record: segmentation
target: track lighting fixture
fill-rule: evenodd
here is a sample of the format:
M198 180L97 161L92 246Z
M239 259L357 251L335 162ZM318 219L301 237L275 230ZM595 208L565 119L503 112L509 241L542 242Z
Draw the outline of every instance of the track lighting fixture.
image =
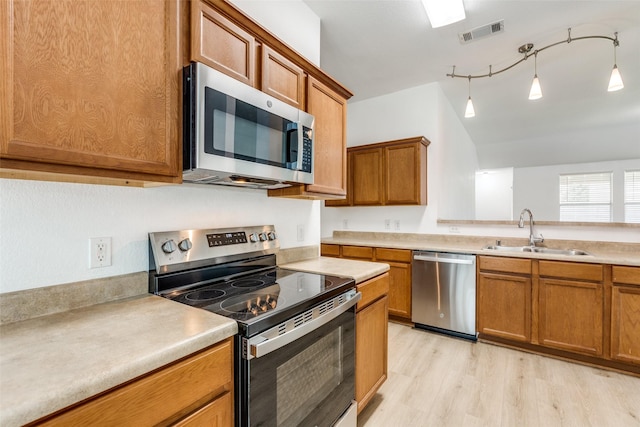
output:
M466 105L465 114L465 118L470 118L475 116L475 112L473 104L471 99L470 92L471 77L469 75L469 93L468 100Z
M556 42L535 50L533 50L534 44L528 43L519 47L518 52L524 56L512 64L500 70L494 72L489 64L489 73L478 75L464 75L455 73L455 66L453 66L453 71L446 75L453 78L466 78L469 82L469 96L465 113L465 117L471 117L475 116L470 94L470 87L471 79L490 77L508 70L526 60L532 55L534 56L534 77L529 95L530 100L538 99L542 97L542 92L539 80L537 74L537 57L538 53L555 46L566 43L570 43L574 41L590 39L605 39L613 42L614 50L614 64L609 83L608 91L617 91L624 87L617 65L616 54L616 49L619 45L618 36L618 32L614 33L614 37L596 35L571 38L571 28L569 28L567 39Z

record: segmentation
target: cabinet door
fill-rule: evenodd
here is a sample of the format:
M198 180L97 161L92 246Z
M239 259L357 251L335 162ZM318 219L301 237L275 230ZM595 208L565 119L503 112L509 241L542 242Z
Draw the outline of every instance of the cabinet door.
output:
M308 77L307 111L315 117L314 144L314 184L306 186L308 192L342 196L346 195L347 182L346 173L346 113L347 105L346 100L328 87L312 77Z
M615 285L612 292L611 329L611 355L612 359L635 364L640 364L640 287L630 286L619 286ZM640 280L640 275L635 277ZM635 271L640 272L640 268Z
M411 264L399 263L384 261L380 261L388 263L390 267L389 274L390 279L389 298L389 314L411 320Z
M325 207L336 207L351 206L353 203L352 199L353 189L353 177L351 172L352 168L352 153L347 149L347 184L346 197L339 199L331 199L325 201Z
M191 60L204 63L244 83L256 87L256 40L252 35L235 24L201 0L191 1Z
M135 179L141 178L136 173L158 176L161 181L175 181L180 176L179 143L181 92L180 88L182 60L179 50L180 24L178 1L60 1L34 0L30 1L2 1L0 7L3 66L1 70L3 82L0 86L0 155L3 160L3 168Z
M353 185L352 199L354 205L381 205L383 201L382 159L383 153L381 148L371 149L353 151L351 161L351 172L353 176L352 187Z
M355 396L358 403L358 413L360 413L375 394L378 389L387 378L387 351L388 343L387 322L388 298L386 296L356 313L356 362L355 385Z
M530 277L513 276L500 274L480 273L478 283L477 307L478 311L478 329L479 333L522 342L529 342L531 337L531 281Z
M539 340L540 344L550 347L596 356L601 356L603 347L603 284L595 283L549 279L539 279Z
M421 152L422 144L416 143L395 145L384 148L384 170L386 178L385 181L384 204L397 205L426 204L426 146L424 150L424 159L421 158ZM421 172L421 166L425 169Z
M262 45L262 67L261 90L266 93L275 97L299 109L305 109L305 99L306 75L303 69L287 59L266 45Z

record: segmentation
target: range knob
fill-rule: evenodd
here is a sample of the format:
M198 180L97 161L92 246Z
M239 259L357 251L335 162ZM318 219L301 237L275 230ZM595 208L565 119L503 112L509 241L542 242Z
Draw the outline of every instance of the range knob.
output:
M169 254L175 251L177 247L174 241L173 240L169 240L167 241L161 245L161 249L166 253Z
M251 233L249 237L251 242L258 242L259 239L257 234L255 233Z
M260 241L265 241L269 238L267 238L267 234L265 232L261 232L259 235Z
M276 236L275 232L272 231L268 233L268 240L275 240L276 238Z
M192 247L192 243L189 238L186 238L179 242L178 246L181 251L185 252L191 249Z

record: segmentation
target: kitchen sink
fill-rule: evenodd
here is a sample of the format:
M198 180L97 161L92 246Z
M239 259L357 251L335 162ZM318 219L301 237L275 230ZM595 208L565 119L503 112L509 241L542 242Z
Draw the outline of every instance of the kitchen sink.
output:
M588 252L576 249L555 249L543 247L521 246L512 246L492 245L488 245L482 248L484 249L497 251L514 252L527 252L547 254L563 255L572 256L581 256L590 255Z

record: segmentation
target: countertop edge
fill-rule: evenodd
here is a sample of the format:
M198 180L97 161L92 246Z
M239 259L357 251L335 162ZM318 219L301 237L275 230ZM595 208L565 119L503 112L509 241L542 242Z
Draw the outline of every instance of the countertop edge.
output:
M386 263L345 259L321 256L316 258L280 265L280 267L295 270L313 273L349 277L353 278L357 284L384 273L388 271L390 267Z
M165 344L157 345L144 356L138 354L125 364L117 364L106 367L94 375L87 374L81 378L69 378L69 382L64 385L64 392L54 388L47 390L40 389L31 393L30 398L13 399L5 399L7 389L3 390L3 395L0 416L0 426L17 426L32 422L152 372L231 337L237 333L237 323L231 319L171 301L149 294L98 304L104 311L106 306L111 306L105 310L116 309L131 304L149 301L162 306L161 310L168 309L188 318L191 310L195 310L200 322L205 324L201 331ZM10 328L18 328L23 324L33 324L45 322L50 318L68 315L76 317L84 315L90 318L91 307L85 308L4 325L1 330L5 331ZM105 350L112 346L105 342ZM0 355L6 356L5 351L1 350ZM7 405L3 404L8 400L12 401ZM3 340L7 336L3 332ZM16 355L8 355L9 359ZM3 371L3 383L5 378ZM7 369L5 364L2 368ZM37 393L41 394L34 398Z
M640 266L640 255L629 252L601 251L590 248L585 249L590 255L565 255L524 252L497 251L483 248L483 246L494 243L491 238L487 238L485 243L476 242L467 244L420 241L412 238L404 240L402 238L385 240L360 237L353 238L349 237L332 237L321 239L321 244L349 245L399 249L462 253L486 256L494 256L574 262L607 264L629 266ZM583 249L581 248L562 248L566 249Z

